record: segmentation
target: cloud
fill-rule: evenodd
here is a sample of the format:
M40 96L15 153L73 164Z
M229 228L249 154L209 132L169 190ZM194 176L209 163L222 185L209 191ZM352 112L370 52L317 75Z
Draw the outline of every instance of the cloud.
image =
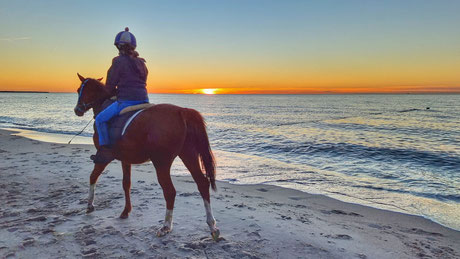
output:
M30 37L17 37L15 38L0 38L0 41L4 41L11 42L18 41L29 40L32 38Z

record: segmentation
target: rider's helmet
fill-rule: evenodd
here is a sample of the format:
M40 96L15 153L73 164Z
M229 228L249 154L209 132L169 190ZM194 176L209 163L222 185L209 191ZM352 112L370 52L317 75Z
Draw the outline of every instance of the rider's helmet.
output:
M136 40L135 36L131 33L129 32L129 28L127 27L126 26L125 30L118 33L115 38L114 45L118 48L123 45L129 45L133 47L133 49L136 48L137 44L136 45Z

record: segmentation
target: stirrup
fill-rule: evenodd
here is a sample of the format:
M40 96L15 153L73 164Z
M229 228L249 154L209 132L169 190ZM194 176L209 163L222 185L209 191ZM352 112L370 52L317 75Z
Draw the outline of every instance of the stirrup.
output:
M112 149L106 146L101 146L98 150L96 154L97 155L91 155L90 158L96 164L104 164L109 163L115 159L113 153L112 154Z

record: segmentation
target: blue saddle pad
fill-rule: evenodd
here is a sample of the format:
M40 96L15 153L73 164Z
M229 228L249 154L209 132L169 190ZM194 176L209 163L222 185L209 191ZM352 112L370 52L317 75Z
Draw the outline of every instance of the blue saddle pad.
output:
M133 112L128 112L122 115L115 117L108 121L109 133L110 144L115 144L121 137L122 132L126 122L133 114L137 112L138 111L131 111Z
M110 144L115 144L121 137L122 132L126 122L133 114L137 112L138 111L132 111L126 113L122 115L116 116L110 120L108 122L108 130L109 134ZM106 100L102 105L102 109L104 109L114 102L114 101L110 100Z

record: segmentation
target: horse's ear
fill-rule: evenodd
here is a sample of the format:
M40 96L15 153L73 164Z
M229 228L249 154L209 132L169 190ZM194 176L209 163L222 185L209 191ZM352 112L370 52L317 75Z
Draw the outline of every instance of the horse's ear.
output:
M79 78L82 82L86 79L78 73L77 74Z
M102 81L103 79L103 77L97 79L98 81Z

